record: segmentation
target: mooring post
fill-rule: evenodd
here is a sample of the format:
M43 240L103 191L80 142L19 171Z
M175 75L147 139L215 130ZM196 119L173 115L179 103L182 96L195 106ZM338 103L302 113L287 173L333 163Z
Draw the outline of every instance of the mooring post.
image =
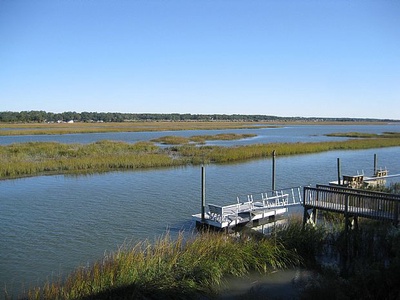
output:
M276 161L275 163L276 152L277 151L273 150L272 155L272 190L275 191L275 171Z
M205 223L205 187L205 169L204 165L202 165L201 172L201 187L202 191L201 202L201 222L204 223Z
M341 169L340 158L337 158L337 171L338 185L341 185Z
M374 173L373 173L375 177L377 174L377 154L374 154Z

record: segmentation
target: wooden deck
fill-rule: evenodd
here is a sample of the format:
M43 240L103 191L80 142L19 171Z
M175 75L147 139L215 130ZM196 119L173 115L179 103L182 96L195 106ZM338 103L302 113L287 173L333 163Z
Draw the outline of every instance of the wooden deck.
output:
M235 204L224 205L208 204L208 209L203 220L201 214L192 215L194 221L198 224L211 226L219 229L230 228L240 225L246 224L250 222L263 222L276 217L276 216L285 214L288 210L288 206L298 205L302 204L301 194L301 187L296 187L283 190L267 192L263 193L238 196Z
M311 215L308 211L313 210L315 223L315 213L317 209L334 212L343 213L346 218L353 217L359 217L379 220L384 221L390 221L397 225L399 221L399 209L400 195L391 194L357 189L348 188L337 186L318 185L314 188L308 187L304 187L304 222L310 219Z

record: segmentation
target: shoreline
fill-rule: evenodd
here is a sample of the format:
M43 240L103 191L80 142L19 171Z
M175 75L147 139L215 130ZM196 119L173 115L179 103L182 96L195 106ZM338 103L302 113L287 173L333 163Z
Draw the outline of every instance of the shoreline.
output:
M58 135L71 134L94 133L132 132L176 131L191 130L218 130L241 129L278 128L288 125L292 126L299 125L303 126L307 125L311 126L350 125L392 125L390 124L400 125L400 122L372 121L369 122L365 121L279 121L257 122L225 121L133 121L129 122L115 122L93 123L78 122L72 123L0 123L0 136L38 135Z

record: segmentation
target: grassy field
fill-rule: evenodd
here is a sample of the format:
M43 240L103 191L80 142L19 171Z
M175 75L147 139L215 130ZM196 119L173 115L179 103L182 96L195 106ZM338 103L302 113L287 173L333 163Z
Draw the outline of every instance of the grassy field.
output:
M269 157L274 149L279 156L314 153L335 150L352 150L400 146L400 138L396 137L382 138L355 139L337 142L301 143L282 143L258 144L232 147L210 146L197 146L189 144L161 148L151 142L140 142L133 144L111 141L101 141L90 144L64 144L52 142L31 142L0 146L0 179L5 179L50 174L77 173L88 173L145 168L155 168L188 165L196 165L204 163L227 163Z
M164 131L195 130L229 129L244 129L267 128L274 128L279 126L266 123L246 122L224 122L219 122L132 122L110 123L59 123L53 123L49 124L45 123L11 124L0 123L0 136L15 135L48 135L63 134L86 133L122 132Z
M218 140L233 140L244 139L254 137L258 135L252 134L244 134L226 133L223 134L209 135L200 135L192 136L188 138L177 136L166 136L151 140L152 142L170 145L179 145L192 143L203 144L207 141Z
M165 122L152 122L119 122L87 123L82 122L72 123L10 123L0 123L0 136L13 135L46 135L63 134L86 133L121 132L165 131L194 130L231 129L244 129L267 128L274 128L292 124L299 125L347 125L351 124L362 125L387 125L387 122L352 122L348 121L336 122L303 122L299 121L293 122L247 122L215 121L200 121Z
M349 132L347 133L334 133L328 134L325 136L340 137L359 138L377 138L381 137L392 138L400 138L400 132L385 132L381 134L362 133L356 132Z

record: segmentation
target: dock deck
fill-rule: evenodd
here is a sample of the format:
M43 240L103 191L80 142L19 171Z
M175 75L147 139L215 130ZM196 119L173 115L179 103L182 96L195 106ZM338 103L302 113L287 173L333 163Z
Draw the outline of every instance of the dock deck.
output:
M236 202L237 203L226 205L207 204L208 209L204 215L204 220L201 214L196 214L192 216L193 219L197 224L206 225L219 229L230 228L256 221L261 222L266 221L276 216L285 214L288 210L289 206L302 204L302 198L301 187L297 187L284 190L267 192L258 194L244 195L244 202L242 197L237 197Z

